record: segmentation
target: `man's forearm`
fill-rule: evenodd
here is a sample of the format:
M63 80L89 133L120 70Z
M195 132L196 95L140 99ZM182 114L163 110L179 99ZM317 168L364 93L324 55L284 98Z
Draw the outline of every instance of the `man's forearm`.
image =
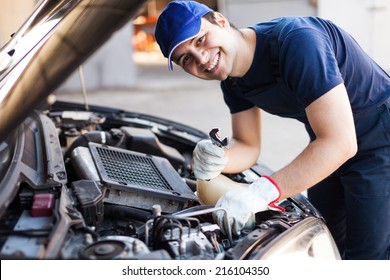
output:
M232 139L229 145L229 147L225 152L226 156L230 159L229 160L228 164L223 171L225 173L238 173L253 166L257 161L259 157L260 151L260 147L254 147Z
M301 193L327 177L331 174L346 161L355 154L356 151L353 146L350 147L342 143L338 145L329 140L322 139L318 139L309 144L295 160L282 169L271 176L281 189L282 199Z

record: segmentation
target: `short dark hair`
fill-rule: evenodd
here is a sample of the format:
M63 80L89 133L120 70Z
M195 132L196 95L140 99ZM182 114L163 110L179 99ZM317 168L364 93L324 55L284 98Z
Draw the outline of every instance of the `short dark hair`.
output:
M214 11L212 11L207 13L202 17L204 18L210 22L210 23L218 25L216 24L218 24L216 20Z
M215 16L215 12L213 11L211 11L207 13L202 17L205 19L209 21L209 22L213 24L218 25L218 21L217 23ZM233 27L233 28L238 30L238 28L233 24L229 21L230 26Z

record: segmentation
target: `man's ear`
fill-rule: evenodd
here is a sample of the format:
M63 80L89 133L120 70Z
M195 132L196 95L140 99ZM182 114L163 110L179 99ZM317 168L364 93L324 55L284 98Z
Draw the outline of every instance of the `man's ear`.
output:
M215 19L218 24L222 27L225 27L226 28L230 26L230 24L228 20L220 13L218 12L214 12Z

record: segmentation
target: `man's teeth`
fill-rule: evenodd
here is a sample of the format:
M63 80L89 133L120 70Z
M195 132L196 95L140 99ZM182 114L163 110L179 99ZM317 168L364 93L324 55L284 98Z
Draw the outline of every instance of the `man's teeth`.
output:
M217 54L214 59L213 61L207 70L208 71L212 71L217 64L219 60L219 54Z

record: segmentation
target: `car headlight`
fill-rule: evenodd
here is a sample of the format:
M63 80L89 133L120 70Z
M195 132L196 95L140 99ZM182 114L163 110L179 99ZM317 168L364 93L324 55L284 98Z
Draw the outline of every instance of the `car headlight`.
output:
M276 259L324 259L335 259L333 260L341 259L339 252L332 236L323 221L317 218L309 217L285 232L272 241L267 246L268 249L262 254L261 259L275 260Z

